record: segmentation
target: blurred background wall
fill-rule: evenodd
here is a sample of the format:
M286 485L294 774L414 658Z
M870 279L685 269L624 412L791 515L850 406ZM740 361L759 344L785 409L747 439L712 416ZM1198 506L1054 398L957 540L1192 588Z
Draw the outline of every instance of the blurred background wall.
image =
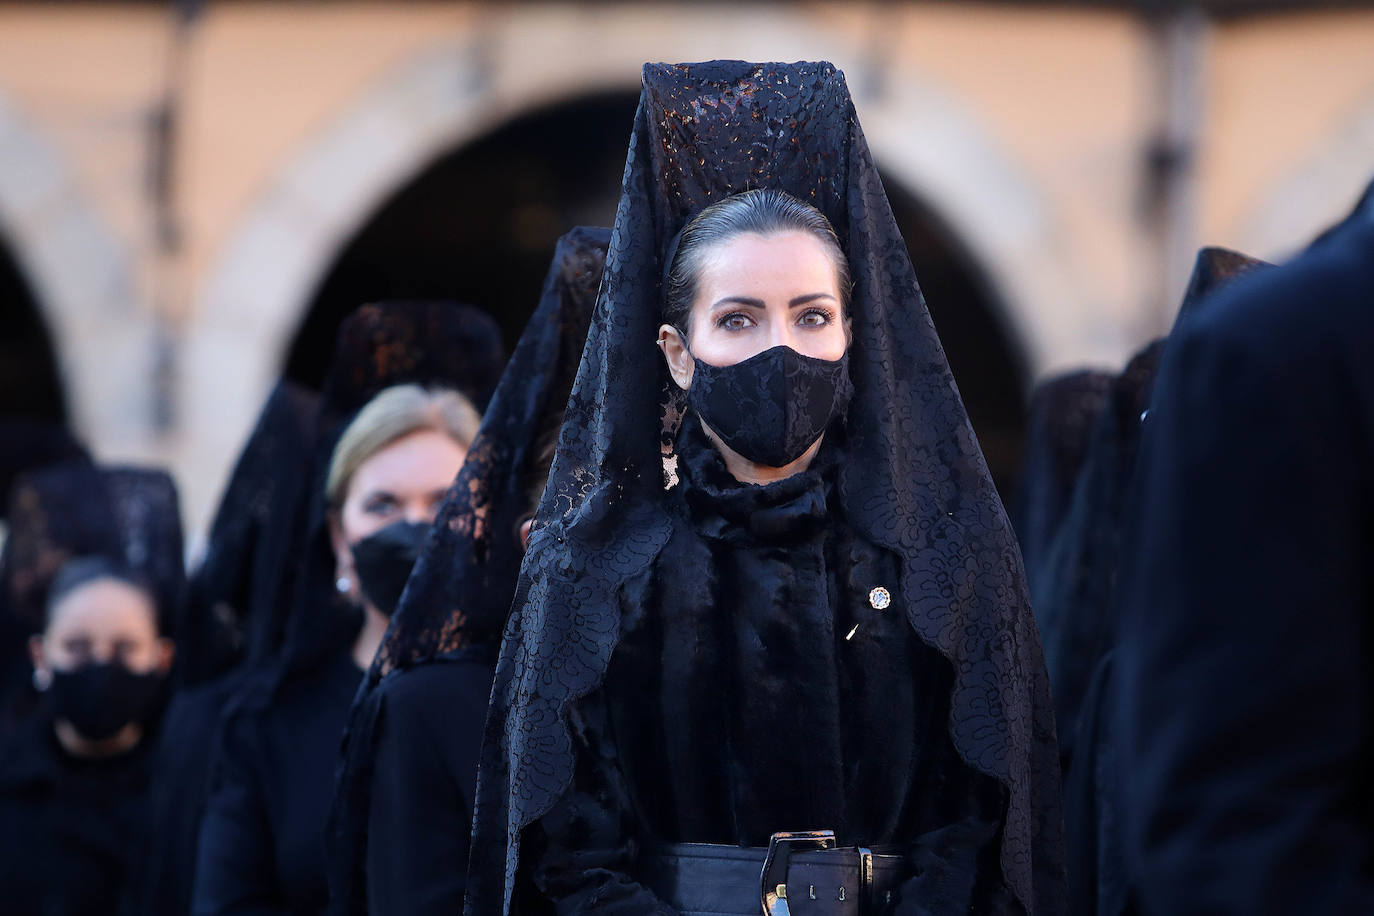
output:
M466 299L492 311L512 343L534 303L555 238L574 224L611 223L643 61L829 59L843 68L977 432L1000 480L1015 467L1028 388L1043 374L1078 365L1115 365L1169 325L1197 247L1213 243L1279 259L1346 212L1374 172L1374 9L1354 2L651 3L225 2L0 3L0 412L67 419L101 459L165 462L177 473L191 527L202 528L237 449L273 381L282 374L318 383L339 318L365 300L416 296Z

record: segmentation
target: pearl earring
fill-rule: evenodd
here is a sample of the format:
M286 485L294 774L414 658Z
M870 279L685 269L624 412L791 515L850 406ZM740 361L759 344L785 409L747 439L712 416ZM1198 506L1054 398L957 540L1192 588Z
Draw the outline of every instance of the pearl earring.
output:
M52 680L52 672L46 668L34 669L32 679L33 685L36 690L40 692L44 692L51 686Z
M349 593L352 587L352 581L346 576L340 576L336 581L336 589L341 594L345 594Z

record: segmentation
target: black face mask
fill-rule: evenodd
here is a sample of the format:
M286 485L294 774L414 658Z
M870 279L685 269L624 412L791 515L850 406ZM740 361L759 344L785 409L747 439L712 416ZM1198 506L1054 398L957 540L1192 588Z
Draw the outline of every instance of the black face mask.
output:
M117 663L86 664L70 671L52 671L51 690L56 718L68 721L83 738L98 741L112 737L128 724L144 722L154 711L161 697L163 674L157 671L138 674Z
M351 549L360 590L366 599L379 611L389 617L394 614L407 581L432 525L399 521L352 545Z
M807 357L786 346L777 346L731 366L712 366L693 356L695 369L687 401L706 425L731 449L751 462L770 467L783 467L798 459L825 431L832 420L846 411L852 392L847 353L836 362Z

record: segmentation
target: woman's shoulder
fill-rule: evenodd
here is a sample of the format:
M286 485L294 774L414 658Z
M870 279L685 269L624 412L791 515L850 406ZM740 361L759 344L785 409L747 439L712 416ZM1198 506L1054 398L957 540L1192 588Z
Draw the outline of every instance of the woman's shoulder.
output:
M388 715L432 717L440 720L456 711L480 706L485 711L491 688L494 665L486 660L469 660L453 661L440 658L398 671L381 680L376 689Z

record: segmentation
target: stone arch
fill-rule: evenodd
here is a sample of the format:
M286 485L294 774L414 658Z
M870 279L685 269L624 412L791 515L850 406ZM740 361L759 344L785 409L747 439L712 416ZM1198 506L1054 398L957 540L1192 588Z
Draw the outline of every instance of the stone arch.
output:
M1291 255L1311 241L1321 232L1347 216L1374 175L1374 93L1369 93L1332 132L1318 142L1307 156L1245 211L1236 230L1237 244L1241 251L1271 259L1281 259Z
M12 103L0 96L0 228L39 308L53 345L65 393L69 419L78 434L101 453L141 452L148 428L147 395L152 326L140 308L130 254L90 202L60 154Z
M571 11L519 11L485 20L480 35L452 36L404 62L379 79L289 162L222 249L197 295L187 342L187 364L197 366L182 394L188 441L202 460L186 456L197 469L222 467L253 418L253 413L280 370L283 356L316 285L336 253L384 199L442 153L467 143L520 113L589 93L637 91L639 67L646 58L687 60L726 56L750 59L832 59L846 70L871 144L885 171L940 210L988 274L1030 375L1040 372L1055 352L1083 350L1074 328L1091 325L1088 299L1071 283L1068 259L1048 204L969 113L935 86L884 80L867 65L867 48L846 47L801 17L780 27L777 19L748 9L730 11L730 47L722 47L719 23L686 9L657 11L655 47L643 48L641 23ZM230 378L242 389L228 399L220 386ZM912 125L920 125L921 143L911 143Z

